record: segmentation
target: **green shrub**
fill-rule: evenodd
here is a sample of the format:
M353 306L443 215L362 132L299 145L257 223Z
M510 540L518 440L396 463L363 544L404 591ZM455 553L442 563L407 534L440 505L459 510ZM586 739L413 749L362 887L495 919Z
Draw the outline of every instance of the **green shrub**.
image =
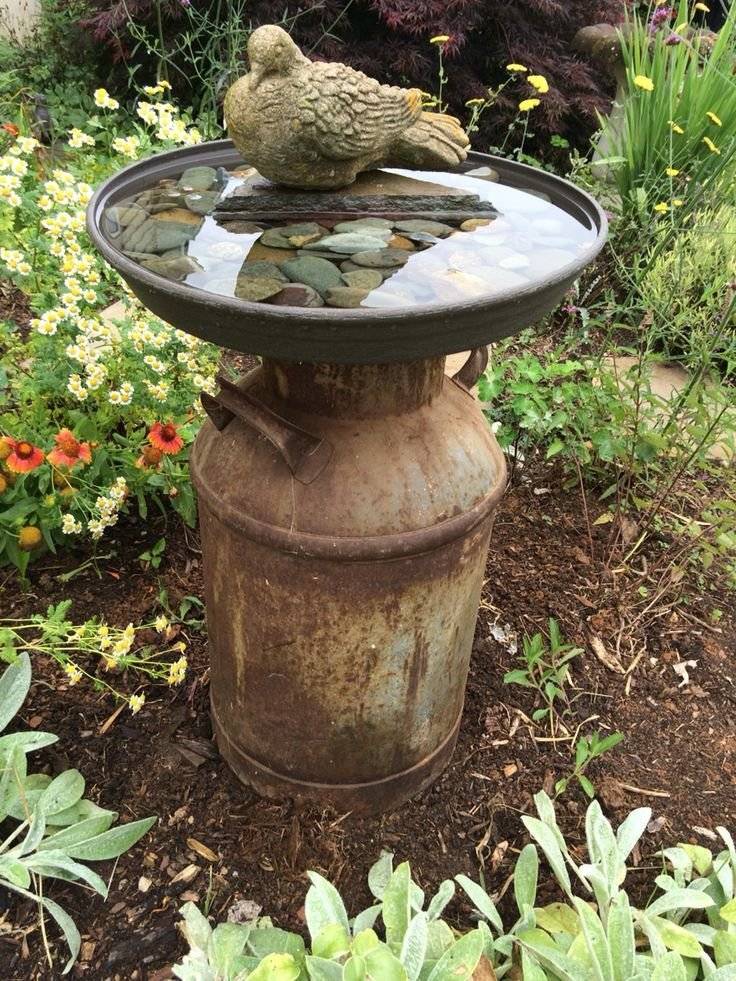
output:
M73 920L48 894L47 879L84 883L105 899L109 888L99 875L83 863L116 858L135 844L153 825L155 818L147 818L112 827L118 813L99 807L84 797L85 781L78 769L70 769L53 778L45 773L27 773L27 754L57 742L57 737L51 733L35 730L8 733L0 736L0 825L7 819L16 823L16 827L0 842L0 886L38 903L40 917L47 913L62 931L71 955L62 973L66 974L72 967L80 949L81 939ZM0 675L0 733L9 725L25 700L31 684L31 666L28 654L24 652ZM46 952L51 965L51 956L47 946Z

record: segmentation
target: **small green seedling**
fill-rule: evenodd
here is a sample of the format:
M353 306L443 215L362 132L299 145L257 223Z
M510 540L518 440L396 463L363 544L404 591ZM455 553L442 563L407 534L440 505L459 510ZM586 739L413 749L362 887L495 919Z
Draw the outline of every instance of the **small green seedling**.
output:
M555 797L558 797L565 792L571 780L577 779L585 794L591 799L595 797L595 787L585 773L590 763L617 745L624 737L623 733L618 731L602 738L597 731L588 736L581 736L575 747L575 761L573 771L567 776L557 781L555 785Z

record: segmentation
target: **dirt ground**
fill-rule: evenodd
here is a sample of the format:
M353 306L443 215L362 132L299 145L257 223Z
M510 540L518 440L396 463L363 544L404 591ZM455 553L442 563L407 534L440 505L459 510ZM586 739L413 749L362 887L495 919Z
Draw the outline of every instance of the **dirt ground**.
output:
M72 976L120 981L164 979L184 948L176 923L183 900L205 903L219 919L237 899L253 900L283 928L302 929L306 869L317 869L337 884L351 913L367 905L366 871L384 848L411 862L414 877L428 890L454 874L484 875L489 890L503 891L524 837L519 815L530 809L532 794L570 771L570 741L551 742L546 725L531 726L535 692L502 684L504 673L516 665L512 639L545 628L548 616L557 617L567 639L585 649L573 666L569 714L562 720L568 731L623 731L625 740L588 770L607 813L618 822L632 808L649 804L655 812L641 851L648 856L662 843L689 840L710 844L702 832L720 823L736 829L736 771L734 726L733 610L716 583L699 583L696 597L687 597L687 579L673 592L657 592L663 559L655 543L638 572L607 561L610 526L592 526L590 537L579 491L564 487L560 473L534 462L517 474L501 505L494 530L460 736L453 761L435 785L400 811L370 820L262 800L240 784L217 755L208 718L207 634L186 627L191 670L184 687L151 687L139 716L123 710L103 734L100 728L116 709L110 699L81 684L71 688L55 665L36 660L32 692L22 712L22 723L59 733L59 744L34 755L35 768L53 773L75 765L87 778L87 796L120 812L122 821L157 814L158 825L113 868L108 902L56 881L48 892L71 912L83 936L82 954ZM41 610L53 601L72 596L74 618L98 615L120 626L155 615L162 585L173 604L184 595L202 596L201 557L196 536L171 520L165 525L122 527L111 558L61 584L57 575L80 564L84 556L52 557L33 567L31 587L24 593L5 569L0 584L0 607L5 617ZM33 905L1 891L0 976L6 981L48 977ZM580 844L586 800L580 788L572 786L558 802L560 822L571 843ZM168 547L161 569L144 571L136 557L165 532ZM469 907L457 898L450 909L451 918L468 925ZM630 873L633 893L654 875L650 868ZM709 618L714 607L724 611L717 623Z

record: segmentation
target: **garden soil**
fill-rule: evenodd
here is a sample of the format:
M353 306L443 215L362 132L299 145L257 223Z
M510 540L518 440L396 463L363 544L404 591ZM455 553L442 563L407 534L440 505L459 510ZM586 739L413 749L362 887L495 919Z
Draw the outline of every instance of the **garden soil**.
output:
M207 634L188 625L181 628L192 667L182 687L149 687L144 709L135 716L83 682L73 688L56 665L36 658L33 687L18 725L58 732L59 743L34 755L35 769L55 773L74 765L84 773L90 798L119 812L123 821L157 814L158 824L133 850L102 870L111 880L107 903L78 887L50 881L47 892L73 914L84 940L72 978L162 981L186 949L177 926L179 908L187 899L205 905L212 916L222 920L240 899L255 903L281 927L303 931L306 870L319 870L338 886L352 914L370 903L365 874L384 848L411 862L413 875L428 891L460 871L484 881L510 911L509 878L516 854L526 841L519 817L532 809L532 795L571 771L570 734L622 731L626 739L587 771L609 816L618 823L633 807L651 806L654 813L628 878L634 897L645 898L659 863L657 848L682 840L715 845L709 830L720 823L736 831L736 700L733 611L715 583L677 581L662 542L623 567L621 550L610 555L611 526L592 524L602 508L588 501L590 526L579 490L564 486L561 473L533 461L515 474L495 523L459 741L451 764L432 788L394 813L371 819L260 799L233 776L213 745L208 706ZM158 525L118 527L118 537L101 543L99 563L84 565L87 555L50 556L32 567L30 586L23 592L6 569L0 582L2 616L24 616L71 596L75 620L98 615L119 626L155 617L162 589L173 608L184 595L202 596L202 565L196 534L163 517ZM573 664L569 706L552 735L548 723L530 724L536 704L533 691L503 684L504 673L517 665L513 639L546 628L548 617L557 617L566 638L584 650ZM34 905L0 890L0 977L5 981L58 977L46 964ZM557 803L560 824L579 856L587 798L573 784ZM143 569L138 556L162 535L166 537L166 555L159 570ZM447 912L456 925L471 925L471 907L458 896ZM542 879L541 901L557 898L549 878ZM65 955L52 923L48 934L59 959ZM115 679L123 690L135 691L135 677Z

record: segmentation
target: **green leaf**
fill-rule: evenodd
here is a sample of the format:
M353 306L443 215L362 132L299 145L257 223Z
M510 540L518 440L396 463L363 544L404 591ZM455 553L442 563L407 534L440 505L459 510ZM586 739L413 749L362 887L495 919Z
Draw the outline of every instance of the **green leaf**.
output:
M380 944L365 955L366 971L366 978L370 981L407 981L407 976L404 967L395 955L384 944Z
M461 874L455 877L455 881L460 885L476 908L488 921L500 935L504 933L503 922L494 904L483 888L465 875Z
M72 807L82 798L85 787L85 781L79 770L71 769L64 772L52 780L39 799L37 806L41 808L48 817Z
M527 844L520 853L515 866L513 880L515 900L520 915L524 915L526 908L533 908L536 898L539 863L536 847L532 844Z
M309 889L305 901L305 916L310 935L313 941L327 925L335 923L342 926L345 932L349 933L348 917L342 900L338 892L332 884L316 872L308 872L308 876L312 884Z
M455 883L451 880L443 880L438 888L437 892L430 902L427 912L427 918L429 922L439 918L449 902L451 901L455 893Z
M188 902L179 910L184 922L182 929L190 948L206 951L213 931L207 919L194 903Z
M705 875L711 870L713 858L711 851L701 846L684 843L678 843L678 847L686 853L695 868L701 876Z
M237 959L243 955L250 931L250 927L239 924L226 922L218 925L211 933L207 947L208 958L211 965L219 975L228 978L234 973L234 966Z
M412 919L404 936L399 957L407 975L408 981L417 981L425 959L428 943L428 922L426 913L419 912Z
M59 849L68 850L68 847L88 840L102 833L110 827L117 816L116 812L109 811L100 815L84 820L55 832L39 843L38 850Z
M327 923L312 941L312 953L316 956L328 959L335 959L349 950L350 946L350 936L343 926L338 923Z
M107 895L107 886L98 874L85 866L72 860L63 852L57 850L38 853L25 859L27 867L43 876L61 878L67 880L80 879L89 885L105 899Z
M539 930L529 930L519 933L518 939L524 949L531 953L542 966L551 970L563 981L592 981L588 971L557 947L548 935Z
M378 859L370 869L368 875L368 885L371 892L376 899L381 900L384 892L393 874L393 853L383 851Z
M62 907L48 898L43 898L41 902L46 911L51 915L61 929L70 951L70 957L61 974L67 974L71 969L78 955L81 945L81 938L75 923Z
M733 898L722 907L720 908L719 913L722 919L729 923L736 923L736 898Z
M336 962L307 955L305 961L307 971L311 981L342 981L343 968ZM251 974L248 978L252 978Z
M411 877L409 863L403 862L395 870L383 894L383 904L382 915L386 931L386 941L389 947L397 955L401 949L404 937L409 925L411 915L410 896Z
M482 956L484 944L483 937L479 930L473 930L455 942L442 956L428 977L426 981L461 981L461 979L470 979Z
M353 954L344 964L342 975L342 981L366 981L366 963L362 956Z
M565 446L564 442L560 439L556 439L552 441L547 450L546 459L550 459L559 453L564 450Z
M704 909L714 905L712 898L704 892L692 889L674 888L665 893L648 906L645 911L648 916L658 916L675 910L698 909ZM734 911L736 914L736 901L734 901Z
M607 927L608 944L613 967L613 974L615 981L629 981L634 971L635 947L635 937L632 912L626 893L621 891L616 897L609 911Z
M561 933L566 933L574 937L580 931L581 927L577 913L568 905L560 903L552 903L543 908L535 908L534 912L537 925L552 934Z
M674 951L683 956L698 958L702 952L702 947L695 937L682 927L671 921L658 916L652 916L647 910L647 918L654 927L665 946L669 950Z
M149 817L115 827L91 838L67 848L68 854L72 857L84 860L99 861L115 858L133 846L152 826L156 821L156 817Z
M30 688L31 678L31 665L28 653L24 651L19 654L15 663L8 666L0 677L0 733L14 717L24 702Z
M305 954L305 946L302 936L274 927L260 927L251 929L248 939L248 950L261 959L271 953L288 953L299 963L303 962Z
M583 774L579 773L577 776L579 784L588 798L592 800L595 796L595 788L591 781Z
M249 981L297 981L300 974L300 967L289 954L279 954L275 953L267 956L255 970L248 975Z
M0 757L7 751L15 746L20 746L26 753L38 749L48 746L58 741L58 737L54 734L40 731L21 731L0 736Z
M580 920L587 950L595 971L595 976L598 981L613 981L614 977L613 966L609 949L607 936L599 917L588 904L575 896L573 901Z
M356 937L366 930L370 930L374 925L378 916L381 912L382 907L379 903L360 912L355 918L352 924L353 933Z
M616 836L618 848L618 855L620 862L624 863L639 840L644 833L652 815L651 808L644 807L633 810L617 829Z
M736 964L736 934L718 930L715 934L713 946L716 965L720 967L727 965Z
M671 951L656 962L654 970L651 976L651 981L687 981L687 974L682 959L678 953Z
M552 829L544 822L529 816L523 816L522 821L532 837L540 845L559 884L568 897L572 899L571 884L564 858Z
M0 857L0 881L5 880L26 889L31 885L31 878L30 873L25 865L19 860L6 855Z

